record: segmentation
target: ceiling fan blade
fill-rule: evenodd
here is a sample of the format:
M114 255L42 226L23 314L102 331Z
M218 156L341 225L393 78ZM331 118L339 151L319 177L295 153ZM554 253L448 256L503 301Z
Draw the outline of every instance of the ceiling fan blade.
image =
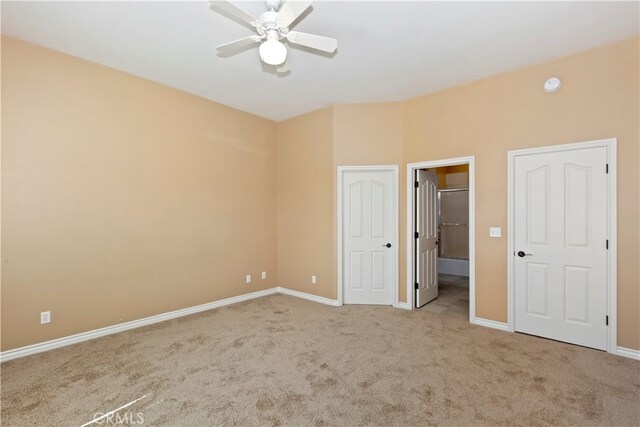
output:
M227 1L223 0L211 0L210 3L210 9L223 14L229 15L247 23L254 27L259 22L257 18L254 17L237 6Z
M287 28L306 10L311 6L313 0L290 0L283 3L280 8L276 19L278 26L283 28Z
M239 48L260 42L263 38L257 35L250 36L240 39L221 45L217 46L217 50L221 51L231 49L231 50Z
M286 35L287 40L291 43L315 49L330 53L333 53L337 48L337 40L332 38L293 31L289 31Z

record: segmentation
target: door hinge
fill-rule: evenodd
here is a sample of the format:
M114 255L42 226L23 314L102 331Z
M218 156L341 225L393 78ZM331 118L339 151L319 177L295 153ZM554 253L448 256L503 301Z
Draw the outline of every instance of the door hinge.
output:
M414 236L417 240L419 237L419 232L415 232L414 235Z
M418 188L419 186L419 182L417 181L416 180L414 184L415 188Z
M610 316L606 315L606 324L608 327L609 323L609 317Z
M608 251L609 247L609 242L607 238L606 243L606 248Z
M419 283L415 283L415 288L416 290L419 289Z
M607 175L609 172L609 165L607 162L605 170Z

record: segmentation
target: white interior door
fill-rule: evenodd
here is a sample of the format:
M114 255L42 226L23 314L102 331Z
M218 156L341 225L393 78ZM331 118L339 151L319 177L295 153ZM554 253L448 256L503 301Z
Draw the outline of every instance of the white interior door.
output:
M601 147L519 156L515 158L514 180L515 247L515 330L531 334L599 349L605 349L607 340L607 240L607 199L606 148Z
M343 292L345 304L369 304L392 305L397 284L396 245L396 191L397 186L395 172L388 170L349 170L343 172L342 190Z
M416 224L417 228L416 249L416 306L420 307L436 298L438 294L438 282L437 263L438 253L437 249L438 239L437 199L438 179L436 173L418 169L416 178L418 184L416 194Z

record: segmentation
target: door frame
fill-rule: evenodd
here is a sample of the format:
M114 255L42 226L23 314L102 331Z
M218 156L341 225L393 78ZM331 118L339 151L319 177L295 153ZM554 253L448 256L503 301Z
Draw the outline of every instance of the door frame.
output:
M617 353L617 220L616 216L617 210L617 179L616 154L617 138L599 140L507 151L508 165L508 224L507 229L508 243L507 260L508 272L508 318L507 327L509 331L515 332L515 259L513 255L515 248L515 199L514 195L515 187L515 162L517 157L522 156L602 147L606 148L608 168L607 181L607 237L609 241L609 249L607 253L607 300L606 307L609 318L609 326L607 330L607 353Z
M342 201L343 193L342 189L343 181L343 176L345 172L372 171L377 171L392 172L393 180L393 194L392 198L393 208L395 212L395 224L394 228L395 246L393 253L394 260L396 267L396 273L394 277L394 281L391 285L395 290L395 298L392 298L392 305L398 308L398 293L399 261L399 240L398 236L399 224L398 180L398 165L367 165L363 166L338 166L337 171L337 272L338 306L344 305L343 260L343 205Z
M413 163L407 164L407 216L406 220L407 226L406 232L407 242L407 268L406 273L407 301L408 309L415 310L414 276L413 276L415 261L415 240L414 236L415 224L415 218L414 211L415 207L414 192L414 172L419 169L442 167L469 164L469 170L469 282L469 319L470 323L476 323L475 284L476 286L475 251L475 156L461 157Z

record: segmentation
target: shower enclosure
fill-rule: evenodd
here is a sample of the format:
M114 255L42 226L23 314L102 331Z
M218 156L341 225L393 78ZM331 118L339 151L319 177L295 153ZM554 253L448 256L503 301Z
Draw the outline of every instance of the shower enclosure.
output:
M438 190L439 243L438 256L438 273L465 276L469 276L469 188L447 188Z

